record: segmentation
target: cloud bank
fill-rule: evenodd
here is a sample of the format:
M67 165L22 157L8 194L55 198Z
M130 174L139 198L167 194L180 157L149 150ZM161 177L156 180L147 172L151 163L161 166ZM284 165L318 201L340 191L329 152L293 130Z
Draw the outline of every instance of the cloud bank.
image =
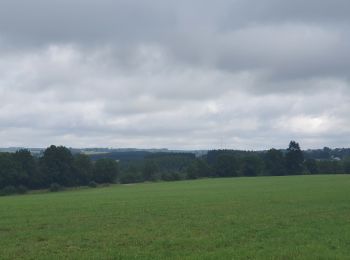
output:
M271 147L285 147L292 138L298 140L304 148L349 146L350 126L350 86L349 82L350 56L350 3L346 1L300 1L254 0L184 1L156 1L69 0L54 1L32 0L26 1L5 0L0 3L0 146L44 146L56 144L78 147L164 147L186 149L232 148L237 149L265 149Z

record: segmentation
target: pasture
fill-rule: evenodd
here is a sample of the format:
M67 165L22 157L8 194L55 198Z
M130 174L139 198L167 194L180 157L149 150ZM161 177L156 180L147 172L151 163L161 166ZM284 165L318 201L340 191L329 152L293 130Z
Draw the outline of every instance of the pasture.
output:
M350 253L350 175L320 175L310 176L207 179L191 181L148 183L129 185L115 185L99 188L83 188L55 193L43 193L4 197L0 197L0 259L179 259L349 259Z

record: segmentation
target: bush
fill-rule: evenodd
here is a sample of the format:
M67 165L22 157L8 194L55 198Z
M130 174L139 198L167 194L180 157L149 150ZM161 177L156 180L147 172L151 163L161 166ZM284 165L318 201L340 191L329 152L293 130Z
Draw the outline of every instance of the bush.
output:
M167 171L165 171L161 173L161 180L166 181L171 181L173 180L172 177L171 173Z
M161 178L164 181L176 181L181 180L186 178L186 173L182 173L177 171L166 171L162 173Z
M22 185L20 185L17 187L17 191L19 194L23 194L27 193L28 190L26 186Z
M121 184L136 183L141 182L143 181L141 173L136 171L135 172L131 172L127 171L129 172L122 172L119 179Z
M12 186L7 186L0 190L0 194L1 196L12 195L17 193L17 189L14 186L10 185Z
M49 190L52 192L57 192L63 190L63 188L60 184L56 183L52 183L50 186Z
M100 159L95 162L94 168L93 172L94 172L93 176L94 175L93 179L98 183L113 183L118 175L119 171L119 167L118 163L114 160L113 159L103 158L105 159Z
M90 181L88 185L88 186L92 188L95 188L99 185L94 181Z

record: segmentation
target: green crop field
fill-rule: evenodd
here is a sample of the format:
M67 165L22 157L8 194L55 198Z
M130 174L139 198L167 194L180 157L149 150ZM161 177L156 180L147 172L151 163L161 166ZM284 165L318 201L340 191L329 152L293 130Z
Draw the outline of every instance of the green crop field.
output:
M210 179L190 181L128 185L115 185L108 187L92 189L82 189L53 193L31 194L20 196L0 197L0 259L175 259L350 259L350 176L342 175L324 175L319 176L266 177L252 178Z

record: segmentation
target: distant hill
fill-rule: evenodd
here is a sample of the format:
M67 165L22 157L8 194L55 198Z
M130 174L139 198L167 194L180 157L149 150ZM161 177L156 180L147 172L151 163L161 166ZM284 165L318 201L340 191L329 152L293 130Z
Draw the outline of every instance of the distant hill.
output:
M69 148L73 154L82 153L90 156L94 160L102 158L111 158L117 160L136 160L143 159L154 154L166 154L170 153L185 154L193 154L198 157L208 154L208 150L171 150L164 148L159 149L155 148L146 149L130 148ZM327 160L336 159L343 159L350 156L350 148L337 148L333 149L326 147L320 149L313 149L303 150L304 155L305 159ZM26 149L30 151L34 156L41 156L45 149L46 148L37 148L15 147L9 147L7 148L0 148L0 152L13 153L21 149ZM254 151L232 150L215 150L214 149L215 153L225 151L231 153L235 153L236 155L243 154L252 154L256 153L260 154L267 151ZM281 151L285 152L285 149L281 149Z

